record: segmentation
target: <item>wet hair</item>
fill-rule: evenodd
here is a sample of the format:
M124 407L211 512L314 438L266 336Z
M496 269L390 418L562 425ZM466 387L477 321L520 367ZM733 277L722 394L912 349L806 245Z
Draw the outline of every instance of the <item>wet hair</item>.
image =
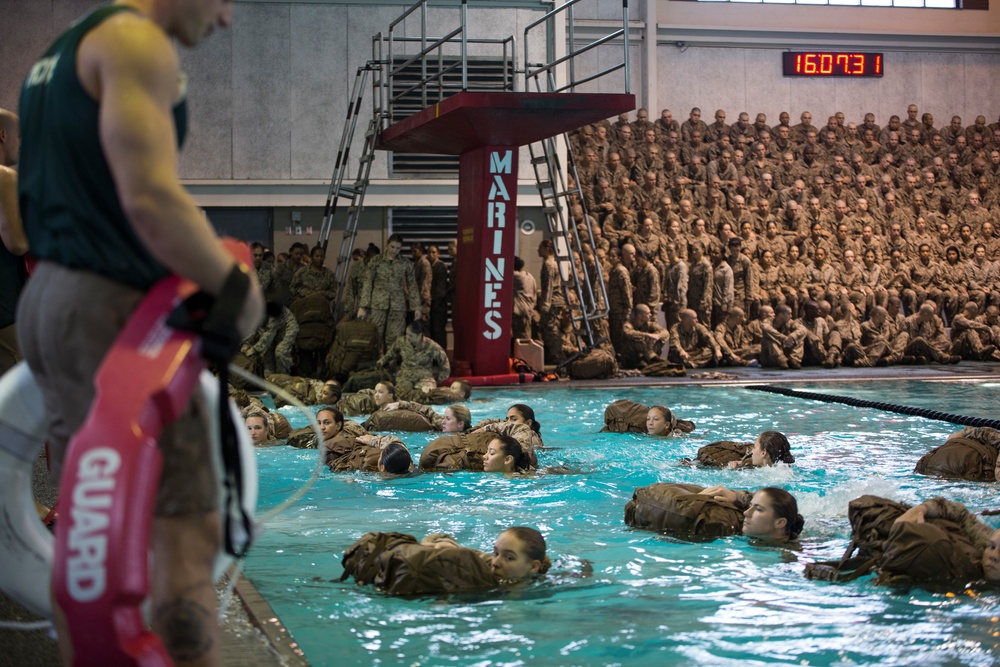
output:
M245 418L244 422L252 418L257 418L261 419L266 430L268 439L274 439L275 436L272 422L267 413L259 410L255 410L248 413Z
M504 456L513 456L513 471L526 471L530 469L531 465L529 456L525 452L520 442L511 436L497 433L491 441L495 440L501 443Z
M415 319L407 326L407 331L418 335L423 336L424 332L424 328L421 320Z
M468 399L471 395L472 391L472 387L471 383L465 380L455 380L459 385L461 394L464 399Z
M775 487L765 487L758 490L767 495L772 503L777 517L786 519L785 532L787 539L792 540L797 539L803 528L804 519L798 512L797 501L790 493L783 489Z
M386 446L382 452L379 461L385 472L393 474L404 474L408 472L412 464L412 458L407 448L403 445L397 442L393 442Z
M670 423L669 431L667 435L674 431L680 431L686 433L692 432L695 428L695 424L687 420L680 419L675 416L669 408L659 405L650 406L649 410L655 410L659 411L666 421Z
M404 240L400 234L392 234L387 240L387 244L395 242L402 244L404 244Z
M344 424L345 418L341 410L335 407L329 406L323 406L317 413L317 418L321 412L330 412L333 418L333 422L340 424Z
M788 439L783 433L777 431L769 430L761 433L759 437L762 449L771 459L773 463L782 462L788 464L793 463L795 459L790 452L790 445Z
M333 399L334 402L338 402L342 396L342 387L338 381L334 380L329 380L324 383L324 388L328 387L330 388Z
M551 566L551 561L546 555L546 543L544 538L539 531L533 528L522 526L515 526L502 531L505 533L509 533L520 540L525 546L525 556L530 560L536 560L541 563L537 574L545 574Z
M519 271L523 269L525 265L524 260L518 256L514 256L514 270Z
M394 398L396 397L396 391L395 387L393 383L389 381L380 381L375 385L383 385L391 396Z
M451 410L455 418L464 424L463 432L467 432L471 428L472 422L471 412L468 407L460 404L454 404L447 407L446 409Z
M530 420L532 430L536 432L540 432L540 425L536 419L533 409L524 404L514 404L509 407L508 410L513 409L517 411L525 420Z
M380 254L380 248L373 243L369 243L367 248L365 251L365 257L370 258Z

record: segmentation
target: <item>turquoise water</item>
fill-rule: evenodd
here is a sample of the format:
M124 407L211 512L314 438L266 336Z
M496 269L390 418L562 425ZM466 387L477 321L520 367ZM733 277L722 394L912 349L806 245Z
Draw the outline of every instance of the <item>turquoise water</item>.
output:
M327 471L303 500L267 525L245 569L316 667L348 665L992 665L998 657L1000 592L938 592L880 589L867 580L836 586L803 578L805 562L839 557L848 544L847 502L866 492L914 502L937 494L964 501L973 511L999 507L997 485L936 480L911 474L918 457L960 428L946 423L784 397L730 386L615 390L549 389L482 390L469 405L475 419L502 416L509 404L523 402L535 408L547 449L538 455L542 466L566 466L582 473L505 477L480 473L426 474L392 480L365 473L333 475ZM367 531L450 532L464 545L490 551L497 534L509 525L532 525L545 533L554 567L550 575L522 590L447 599L396 599L339 579L342 551ZM622 512L634 489L661 480L750 489L777 484L795 493L806 521L800 553L750 545L742 536L693 545L625 527ZM797 387L982 416L995 416L1000 384L861 383ZM708 442L723 439L749 440L766 428L788 433L797 462L791 467L738 471L687 468L677 462ZM605 405L618 398L669 406L698 425L694 434L674 439L655 439L633 434L599 434ZM262 508L277 504L309 477L317 453L280 447L258 450ZM416 456L435 434L401 434ZM589 562L593 574L581 576L582 560ZM303 421L286 408L294 424Z

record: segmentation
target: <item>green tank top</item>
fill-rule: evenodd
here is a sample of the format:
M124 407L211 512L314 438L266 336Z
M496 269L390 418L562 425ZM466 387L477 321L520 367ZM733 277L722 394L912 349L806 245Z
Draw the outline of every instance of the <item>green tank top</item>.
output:
M59 37L30 71L22 87L19 110L21 121L22 144L19 171L19 203L26 233L33 256L68 267L91 271L144 290L169 273L151 254L137 236L122 210L111 173L101 147L99 133L99 105L84 89L76 74L76 54L83 37L108 17L121 11L135 11L126 6L103 6L83 17ZM183 141L187 125L186 97L182 89L181 101L172 109L179 146Z

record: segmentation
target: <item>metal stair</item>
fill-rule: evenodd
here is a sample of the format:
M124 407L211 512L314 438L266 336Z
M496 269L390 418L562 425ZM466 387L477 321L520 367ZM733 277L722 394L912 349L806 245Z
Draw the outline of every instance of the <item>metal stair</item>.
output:
M319 234L324 250L328 249L329 239L333 226L333 220L342 199L347 201L347 217L334 270L337 287L335 317L339 318L344 287L357 232L358 221L362 212L379 134L385 125L388 116L377 102L364 136L364 143L355 178L352 184L346 185L350 152L370 73L375 73L379 80L374 81L374 86L380 88L383 65L382 61L372 60L358 68L348 105L347 118L339 148Z

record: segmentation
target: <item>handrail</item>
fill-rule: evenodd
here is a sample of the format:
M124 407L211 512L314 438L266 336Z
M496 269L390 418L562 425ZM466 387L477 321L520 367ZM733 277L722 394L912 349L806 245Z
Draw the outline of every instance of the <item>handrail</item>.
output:
M569 0L563 4L551 10L525 27L523 33L523 40L525 89L531 88L527 83L530 78L538 81L541 76L551 72L555 68L565 63L569 65L568 83L550 92L573 91L577 85L597 79L620 69L624 70L624 82L625 94L630 91L628 12L628 0L622 0L622 27L578 49L576 43L574 6L583 0ZM533 69L529 55L530 51L529 33L540 25L549 26L551 21L562 12L566 12L568 47L567 54ZM623 48L621 63L609 67L583 79L576 79L575 58L590 50L606 44L620 37L622 38Z

